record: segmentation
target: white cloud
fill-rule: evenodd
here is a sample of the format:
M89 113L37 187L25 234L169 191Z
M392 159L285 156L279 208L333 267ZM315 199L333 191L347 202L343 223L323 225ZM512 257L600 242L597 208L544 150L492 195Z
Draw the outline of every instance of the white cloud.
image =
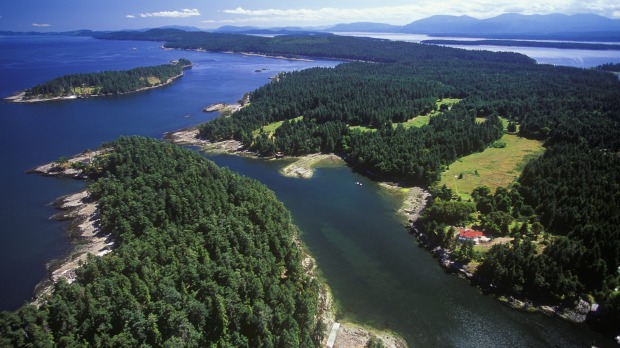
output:
M432 0L421 0L409 5L357 8L341 8L329 7L314 9L307 8L297 9L258 9L254 10L241 7L224 10L223 13L244 18L247 23L251 17L254 22L278 21L314 23L342 23L364 21L382 22L396 24L406 24L415 20L439 14L462 15L467 15L478 18L488 18L504 13L538 14L561 13L571 14L580 13L594 13L610 17L618 17L620 13L620 2L609 0L592 0L578 1L568 0L485 0L453 1L447 0L440 2ZM244 21L238 18L238 22Z
M330 14L330 12L340 11L332 8L312 9L298 9L284 10L276 9L254 10L249 10L239 7L232 10L225 10L222 12L229 14L243 15L256 16L293 16L303 18L315 18Z
M385 7L361 8L349 8L345 9L339 8L299 9L289 9L287 10L275 9L250 10L239 7L235 9L223 10L227 14L241 16L256 17L275 21L283 19L290 22L312 22L339 23L363 21L379 21L404 24L436 13L453 13L454 11L444 4L434 3L430 6L428 4L420 3L415 5L409 5Z
M139 16L143 18L150 17L163 17L182 18L186 18L194 16L199 16L201 15L198 9L183 9L180 11L167 11L148 13L143 13Z
M614 11L612 14L613 18L620 18L620 11Z
M209 20L204 20L200 22L202 23L215 24L219 24L228 23L226 24L234 23L238 23L238 21L236 20L231 19L219 20L207 19Z
M129 18L132 19L137 17L134 15L130 15L132 14L128 15L127 14L126 18Z
M53 25L49 24L45 24L33 23L32 26L35 27L50 27Z

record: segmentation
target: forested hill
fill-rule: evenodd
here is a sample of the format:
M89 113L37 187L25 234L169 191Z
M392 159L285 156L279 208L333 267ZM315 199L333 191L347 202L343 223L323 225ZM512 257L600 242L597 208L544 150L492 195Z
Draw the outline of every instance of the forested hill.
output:
M30 100L58 98L70 96L84 96L115 95L138 91L144 89L164 85L168 83L173 79L182 75L184 69L191 68L192 64L188 59L180 59L171 64L166 64L148 67L140 67L123 71L107 71L95 73L89 73L71 74L60 77L54 79L26 90L24 95L23 100Z
M607 64L603 64L596 67L593 69L599 70L613 72L620 72L620 63L614 63L616 64L610 63L605 63Z
M416 59L425 59L442 60L451 59L519 63L520 64L534 64L534 60L524 55L513 53L495 53L483 51L477 51L457 50L445 47L376 39L338 36L330 34L298 35L284 35L271 38L237 34L197 32L188 32L172 29L154 29L144 32L118 32L96 35L95 37L101 39L166 41L163 47L185 49L198 49L217 52L257 53L276 56L295 57L314 57L381 62L389 62L408 61Z
M112 153L99 158L88 170L94 180L88 189L99 202L101 229L113 233L117 242L114 252L104 257L93 257L77 271L77 279L72 283L58 282L51 297L40 309L28 304L14 313L0 313L0 347L75 347L80 346L133 347L315 347L311 339L317 302L316 284L305 275L301 267L300 252L294 241L296 232L288 212L271 191L258 182L219 168L193 151L155 140L135 137L120 139L104 146L113 149Z

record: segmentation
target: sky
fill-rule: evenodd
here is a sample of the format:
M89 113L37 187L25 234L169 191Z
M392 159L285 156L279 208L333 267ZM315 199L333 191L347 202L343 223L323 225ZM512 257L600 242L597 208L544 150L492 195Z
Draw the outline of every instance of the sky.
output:
M0 31L63 31L84 29L105 30L139 29L173 25L190 26L205 29L214 29L225 25L267 27L299 26L303 27L326 26L342 23L372 22L402 25L434 15L466 15L482 19L505 13L536 14L561 13L565 14L592 13L615 19L620 19L620 0L403 0L290 0L286 1L266 0L94 0L0 0Z

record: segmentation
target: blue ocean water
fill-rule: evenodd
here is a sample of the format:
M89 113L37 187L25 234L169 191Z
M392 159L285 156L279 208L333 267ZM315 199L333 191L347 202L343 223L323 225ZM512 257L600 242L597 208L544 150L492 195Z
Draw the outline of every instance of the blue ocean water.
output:
M158 42L100 41L89 38L54 37L0 37L0 97L58 76L73 72L88 72L160 64L183 56L195 62L195 67L170 86L125 96L31 104L0 103L0 145L3 160L0 209L0 310L13 310L28 300L36 283L45 276L45 264L67 252L70 247L64 237L63 224L48 220L55 210L47 204L57 197L83 188L83 182L67 179L56 179L24 174L25 170L39 164L96 147L121 135L142 135L160 138L165 132L198 124L216 116L200 112L204 106L217 102L233 102L246 93L268 82L268 77L278 72L302 69L313 66L335 66L337 61L301 62L235 55L161 50ZM316 258L322 274L333 289L343 318L397 331L413 346L501 347L506 346L604 346L608 343L585 327L570 324L554 318L512 310L455 277L446 274L426 251L417 247L395 212L398 202L365 178L344 167L319 169L312 180L284 178L278 174L280 162L255 160L231 156L212 156L215 162L260 181L270 187L291 211L295 223L301 228L304 244Z
M88 148L93 149L122 135L141 135L159 138L166 132L198 124L216 116L201 112L203 107L216 102L235 102L245 93L267 83L269 77L281 71L298 70L314 66L334 66L338 62L328 61L304 62L226 54L212 54L184 51L162 50L158 42L105 41L79 37L0 37L0 98L48 80L69 73L127 69L134 67L163 64L182 57L192 60L196 65L173 84L162 88L124 96L40 103L21 104L0 102L0 145L3 166L0 184L0 282L0 310L13 310L30 299L35 285L46 276L45 266L47 262L68 252L69 246L64 236L62 223L48 221L55 210L48 205L57 197L76 191L84 184L70 179L59 180L24 174L25 170L61 157L76 154Z

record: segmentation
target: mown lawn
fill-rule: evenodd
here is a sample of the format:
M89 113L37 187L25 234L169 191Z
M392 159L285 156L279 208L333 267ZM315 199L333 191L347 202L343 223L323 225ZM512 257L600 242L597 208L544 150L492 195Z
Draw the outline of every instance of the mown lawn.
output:
M447 170L443 173L439 185L446 185L451 188L464 199L469 199L473 188L483 185L488 186L494 190L498 187L508 185L519 176L528 161L541 155L545 151L540 141L524 139L513 134L506 134L499 140L507 145L503 148L488 147L485 151L464 157L451 164Z

